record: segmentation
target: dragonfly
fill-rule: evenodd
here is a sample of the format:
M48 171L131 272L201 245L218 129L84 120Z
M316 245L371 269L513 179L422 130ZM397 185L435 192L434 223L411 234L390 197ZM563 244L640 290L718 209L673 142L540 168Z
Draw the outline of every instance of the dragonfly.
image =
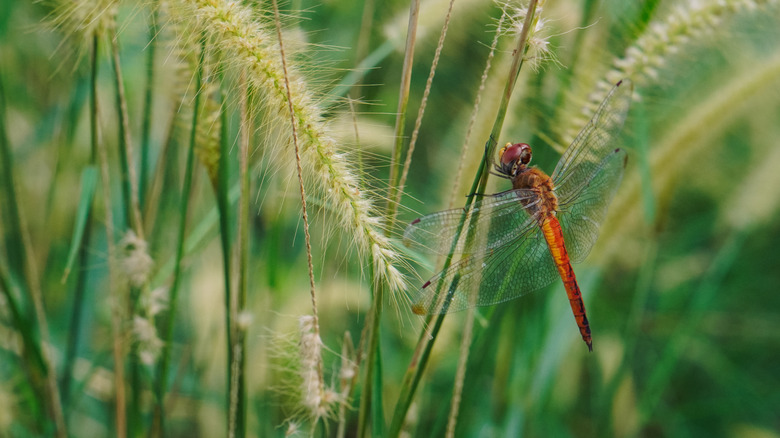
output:
M532 155L531 147L524 143L508 143L499 152L494 174L511 181L513 189L490 195L484 195L469 206L433 213L414 220L404 229L405 246L424 252L445 255L461 255L424 284L412 307L415 314L438 314L454 312L478 306L489 306L511 300L548 285L558 278L562 280L582 338L592 352L592 335L581 293L571 262L581 262L587 256L597 239L599 229L622 178L627 161L627 153L616 145L632 100L633 84L625 78L614 86L589 121L562 155L551 176L535 166L529 166Z

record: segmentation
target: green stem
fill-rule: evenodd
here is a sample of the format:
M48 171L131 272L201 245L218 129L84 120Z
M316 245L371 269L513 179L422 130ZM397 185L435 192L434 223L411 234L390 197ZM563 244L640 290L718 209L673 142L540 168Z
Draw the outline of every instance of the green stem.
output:
M410 12L402 74L394 135L395 142L390 169L389 184L390 192L389 192L386 218L388 222L387 229L392 229L397 206L395 201L397 196L401 165L401 157L403 148L406 112L407 112L415 43L420 2L419 0L413 0L410 5Z
M226 405L230 406L232 395L231 391L233 370L232 369L233 333L232 317L231 250L232 235L230 227L230 207L231 203L229 197L230 186L229 153L231 144L229 140L227 104L225 96L224 74L220 71L220 82L222 86L222 103L220 111L221 128L220 139L220 156L218 166L217 206L219 214L219 233L222 251L222 257L224 276L225 299L224 303L226 340L226 359L227 381ZM226 412L226 424L230 424L231 413L229 408Z
M203 37L196 76L195 95L189 147L188 149L179 215L179 223L173 281L171 288L167 320L164 328L163 339L164 346L159 367L156 389L156 410L160 414L157 422L158 436L166 436L164 422L166 416L164 409L164 398L167 385L171 352L171 345L181 278L181 268L184 251L185 234L192 186L195 150L197 136L198 118L202 95L201 90L203 79L203 67L205 58L206 38Z
M2 210L6 224L3 228L5 232L3 237L6 254L11 273L19 278L23 277L25 270L25 259L22 238L19 205L16 197L13 174L14 170L13 158L6 130L5 92L0 79L0 162L2 166L0 173L1 182L5 198Z
M146 82L142 118L141 142L140 159L139 190L139 203L142 209L145 203L148 177L151 122L152 118L154 94L153 95L154 81L154 61L157 43L157 35L159 32L158 20L159 12L157 1L151 5L152 11L149 26L149 42L146 55Z
M250 205L250 182L248 169L249 163L249 138L251 131L249 120L249 88L244 85L241 100L241 127L239 165L239 176L241 188L239 201L238 222L239 237L238 242L238 268L237 303L233 317L234 325L239 313L245 310L248 285L249 247L250 235L249 231ZM231 386L231 400L236 399L235 414L235 429L231 435L240 438L246 436L246 344L245 327L236 326L234 330L235 342L233 359L237 362L232 372L237 372L238 376L233 376L237 385L236 389ZM246 85L246 80L242 80L242 84Z
M91 232L93 221L93 193L91 192L81 201L87 203L86 220L81 237L78 242L78 255L78 268L75 273L76 278L73 293L73 306L68 334L66 351L61 384L61 390L64 406L68 403L73 367L77 353L82 322L83 309L87 302L85 297L87 274L89 267L89 261ZM97 172L94 167L87 170L93 170L96 179ZM82 178L82 184L87 184L86 178Z
M500 134L513 90L517 80L527 48L528 35L535 15L537 0L531 0L522 30L516 41L514 53L507 80L498 111L490 136L485 145L485 152L472 185L470 193L483 193L486 185L489 168L496 144L495 140ZM390 428L389 437L395 437L399 435L405 418L429 358L432 347L446 315L444 313L437 315L430 315L423 326L431 328L422 330L416 349L403 380L399 398ZM466 215L463 215L453 241L453 248L458 241L465 225ZM453 255L451 250L441 269L445 270L451 265ZM465 212L473 202L474 197L470 195L465 205ZM448 302L442 304L447 307ZM454 284L447 287L453 288Z
M129 134L129 118L119 53L118 36L114 28L110 37L111 43L112 62L114 73L117 112L119 116L118 130L119 134L118 142L122 193L125 217L125 226L131 227L139 238L144 238L138 198L138 188L135 176L135 170L133 166L132 151Z
M367 351L366 371L362 383L362 391L358 416L358 437L365 437L368 423L369 413L373 399L374 368L376 364L374 360L376 355L369 353L378 349L378 339L379 325L377 321L381 318L382 308L381 304L377 305L376 295L380 294L375 290L379 287L372 281L372 289L373 295L372 310L366 323L369 327L369 343ZM369 266L369 278L374 278L374 266L372 262Z

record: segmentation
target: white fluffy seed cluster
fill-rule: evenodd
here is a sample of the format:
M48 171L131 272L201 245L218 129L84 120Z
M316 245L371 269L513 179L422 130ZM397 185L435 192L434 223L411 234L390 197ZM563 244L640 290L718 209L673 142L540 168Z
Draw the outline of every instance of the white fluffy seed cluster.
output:
M133 317L133 330L134 339L138 346L138 356L142 363L149 366L154 365L162 350L164 343L158 336L156 328L152 319L137 315Z
M550 49L549 38L545 31L549 22L542 17L543 8L542 7L543 1L538 3L529 31L527 43L528 49L523 60L533 69L538 69L543 64L548 61L556 61L556 58ZM528 4L516 5L514 2L502 1L495 2L507 13L508 23L505 29L499 28L499 32L513 35L517 35L522 32L528 9Z
M148 247L147 242L136 235L132 230L128 230L120 242L120 251L118 263L118 267L122 275L129 283L133 287L140 287L144 285L148 279L154 264L152 257L148 253Z
M358 180L348 164L346 155L338 153L333 139L328 134L326 125L302 78L292 68L288 68L294 116L299 137L302 164L305 168L308 180L326 199L329 210L339 217L341 225L354 240L359 250L372 257L376 281L385 281L392 291L402 291L405 286L404 278L395 265L399 257L383 233L379 219L372 214L372 203L359 189ZM234 0L199 0L180 3L183 19L194 19L195 28L210 36L212 44L240 71L245 73L251 84L261 95L266 129L285 140L289 140L289 115L283 70L274 33L255 19L251 9ZM285 153L276 154L279 160L292 155ZM290 141L278 141L284 145Z

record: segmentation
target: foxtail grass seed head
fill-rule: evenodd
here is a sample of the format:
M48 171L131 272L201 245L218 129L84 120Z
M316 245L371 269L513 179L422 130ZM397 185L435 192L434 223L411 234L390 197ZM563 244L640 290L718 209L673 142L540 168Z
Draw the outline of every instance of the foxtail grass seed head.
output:
M358 187L358 180L344 154L338 153L336 145L305 81L293 63L288 69L292 108L299 135L302 165L306 172L306 183L324 198L329 211L337 217L346 234L353 237L355 244L362 253L372 258L375 267L376 281L386 282L394 293L405 289L405 280L395 265L400 258L382 232L380 223L373 213L373 203ZM245 75L258 98L258 113L263 115L262 129L272 133L264 137L274 139L276 151L271 151L270 156L279 163L289 163L291 138L284 74L274 33L261 17L255 17L251 9L239 2L228 0L199 0L191 2L177 2L176 13L180 19L188 22L193 30L210 36L212 45L234 69Z
M218 86L214 83L206 83L202 89L197 91L203 95L203 104L199 116L197 127L196 155L201 163L206 169L213 187L218 187L219 169L219 162L221 154L220 147L221 117L221 104L215 97L218 92Z
M607 83L613 83L625 77L630 77L638 87L658 79L659 72L668 62L669 58L696 41L703 41L706 37L723 29L724 21L743 11L749 12L764 6L777 6L780 2L776 0L721 0L719 1L694 1L684 2L671 8L670 13L661 20L650 23L646 32L641 35L632 46L626 49L624 56L614 61L613 68L606 77Z
M120 253L118 266L122 274L132 287L140 287L146 283L154 265L154 261L147 252L148 246L146 241L140 238L131 230L128 230L120 242Z
M671 8L669 14L660 19L649 24L647 30L639 36L634 44L627 49L622 57L613 61L613 67L598 84L595 92L591 93L586 104L583 108L583 113L576 117L569 117L570 123L565 132L570 140L574 138L583 124L587 122L613 85L622 78L630 78L637 88L659 80L659 71L665 67L673 56L698 42L706 42L705 37L712 35L725 28L724 21L742 12L753 11L761 7L778 6L780 0L720 0L718 1L694 1L684 2Z
M104 35L106 30L114 26L119 3L117 0L54 0L52 11L48 18L51 25L61 31L65 37L77 40L88 40L94 35Z

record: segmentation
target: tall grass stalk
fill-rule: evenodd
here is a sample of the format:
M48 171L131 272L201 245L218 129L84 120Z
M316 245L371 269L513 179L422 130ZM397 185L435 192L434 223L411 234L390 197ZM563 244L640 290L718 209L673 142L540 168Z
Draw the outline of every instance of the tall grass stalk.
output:
M177 241L173 279L170 291L170 299L167 318L163 331L163 339L164 344L158 368L155 392L156 399L155 413L158 436L165 436L165 421L166 417L165 404L165 398L168 385L168 377L179 291L182 278L182 260L184 256L184 247L186 230L192 186L199 115L202 97L203 73L206 49L206 38L205 35L202 39L196 72L195 91L189 147L187 153L178 224Z
M500 133L514 87L528 47L528 35L535 19L537 0L530 0L521 32L517 36L515 47L504 90L490 136L485 145L485 152L473 182L469 197L464 208L464 212L472 204L474 193L484 193L489 167L495 149L496 139ZM397 436L400 432L405 418L430 355L433 344L443 323L445 313L427 317L416 348L411 361L404 376L398 401L390 428L390 436ZM459 240L465 221L465 214L460 225L454 236L453 245ZM446 270L451 264L452 258L452 251L445 261L442 269Z
M145 209L146 192L149 178L148 173L150 164L149 162L151 129L154 99L155 95L154 91L155 77L155 56L158 43L159 25L158 27L159 13L159 2L155 1L150 5L151 11L148 27L149 29L149 39L146 51L146 74L142 118L139 171L139 203L141 208Z
M321 343L317 301L312 254L311 236L309 229L309 221L301 160L301 156L298 138L298 131L297 122L293 105L292 95L282 32L279 10L276 0L272 0L274 18L286 93L290 120L290 128L295 155L296 169L300 195L305 242L312 311L312 336L314 342ZM308 391L315 391L316 395L308 394L306 398L312 397L313 403L307 403L315 408L313 417L311 434L314 435L315 429L320 416L327 412L327 408L323 409L326 405L322 358L318 355L313 355L316 362L316 380L314 388L308 387Z
M461 344L448 419L446 433L448 437L454 437L461 402L471 343L473 335L474 311L471 307L467 313L465 325L462 334ZM506 15L506 3L502 10L490 48L473 106L459 156L464 157L471 138L473 127L476 120L482 96L494 56L507 14ZM453 208L464 166L465 160L459 160L458 167L455 174L453 187L448 203L449 208Z
M144 239L144 232L140 210L138 184L133 149L130 134L130 126L125 87L122 72L118 35L113 27L109 36L111 43L111 58L114 74L117 113L119 118L118 131L119 136L118 140L120 167L125 214L125 223L128 228L132 228L140 239Z
M231 260L231 252L232 238L230 230L230 208L229 191L230 187L229 152L231 145L228 132L228 117L226 97L228 91L222 70L219 75L220 91L220 157L218 167L218 185L215 189L217 201L217 207L219 219L219 237L221 246L223 273L225 327L226 341L226 385L227 389L226 400L228 406L232 406L233 394L231 390L233 386L233 350L234 346L233 323L233 296L231 276L232 267ZM232 417L232 410L228 408L226 416L229 431Z
M402 172L397 184L396 196L392 203L395 205L400 205L401 200L411 164L413 155L416 145L433 81L449 26L453 8L454 0L450 0L449 5L442 28L428 76L413 130L407 150ZM394 216L390 221L391 226L395 221ZM397 208L394 213L397 212Z
M246 413L247 409L246 386L246 357L247 348L246 335L247 325L241 322L242 315L246 310L246 302L249 284L250 203L249 156L249 145L252 129L249 104L251 94L244 75L239 78L240 90L245 90L239 97L239 111L240 115L239 134L239 176L240 191L237 216L238 228L237 253L238 272L237 287L234 305L228 310L235 325L232 329L231 340L236 343L232 346L231 362L230 399L228 437L242 437L246 435Z
M396 200L401 187L399 177L405 133L405 125L410 89L417 32L417 23L419 16L420 0L410 0L409 18L403 64L399 89L399 93L394 132L394 144L390 166L390 174L388 182L389 192L386 216L391 229L397 209Z
M507 3L502 7L500 16L496 28L481 77L480 82L469 119L468 124L458 157L466 157L466 153L471 141L471 137L478 113L488 77L491 70L493 60L500 37L504 29L504 24L507 18ZM455 173L453 186L447 206L450 208L454 207L466 160L462 159L458 161L458 166Z
M372 300L369 336L367 358L363 383L363 394L361 398L358 431L360 437L365 436L370 410L371 416L372 436L384 436L385 422L383 406L383 379L381 373L381 355L380 334L385 294L385 284L372 283ZM416 38L417 23L420 4L419 0L412 0L410 4L406 43L404 54L394 132L394 148L391 156L390 173L388 182L389 192L385 216L388 223L387 231L391 230L397 209L396 200L399 187L399 170L403 145L405 122L409 96Z

